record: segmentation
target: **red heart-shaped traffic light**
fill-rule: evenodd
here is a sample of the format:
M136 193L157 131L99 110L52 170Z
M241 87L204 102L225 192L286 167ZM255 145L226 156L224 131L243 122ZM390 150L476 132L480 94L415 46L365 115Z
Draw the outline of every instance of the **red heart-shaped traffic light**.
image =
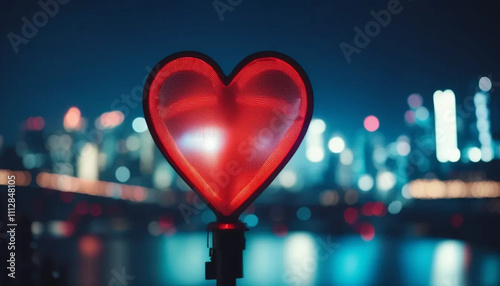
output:
M311 86L305 73L297 63L288 57L279 53L267 52L258 53L248 57L239 64L229 76L225 76L219 66L211 59L203 54L192 52L182 52L170 56L161 61L150 74L144 89L144 110L149 129L158 147L169 162L179 174L207 203L218 217L237 217L272 181L289 160L297 149L304 136L312 116L313 99Z

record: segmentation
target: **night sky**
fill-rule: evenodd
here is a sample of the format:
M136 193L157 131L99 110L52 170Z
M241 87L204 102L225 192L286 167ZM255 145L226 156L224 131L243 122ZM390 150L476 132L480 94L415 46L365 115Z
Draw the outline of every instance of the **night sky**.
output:
M432 110L432 94L437 89L454 89L458 101L474 93L479 75L492 75L494 82L500 82L500 1L442 1L404 0L400 2L401 12L392 16L390 20L360 53L351 55L351 63L347 62L339 46L342 41L354 46L355 25L363 29L373 18L369 11L385 9L391 1L253 1L245 0L232 11L224 13L221 21L211 1L92 1L72 0L60 6L59 10L27 43L19 45L16 55L8 37L9 32L22 36L23 16L32 21L34 13L42 10L37 1L15 1L3 3L0 13L1 45L0 86L0 133L9 146L17 142L20 125L28 116L44 116L48 132L62 128L62 118L69 107L76 106L82 110L83 116L92 120L103 112L111 110L113 102L142 84L148 70L164 57L177 51L192 50L207 54L219 63L228 74L238 62L250 54L264 50L275 50L289 55L301 64L310 77L315 95L315 117L324 118L330 131L338 130L351 137L352 130L360 128L365 117L373 113L381 119L381 131L391 139L405 132L404 113L408 107L406 101L408 95L416 91L423 95L425 106ZM126 116L126 123L143 114L141 106L137 106Z

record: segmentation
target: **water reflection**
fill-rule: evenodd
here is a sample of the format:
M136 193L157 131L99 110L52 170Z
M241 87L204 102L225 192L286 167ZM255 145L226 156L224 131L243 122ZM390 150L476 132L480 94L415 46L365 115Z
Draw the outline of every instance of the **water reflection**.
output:
M484 258L482 265L481 266L481 271L480 275L481 279L481 285L496 285L500 284L500 260L498 256L488 255Z
M283 260L285 268L284 277L284 282L288 284L293 284L310 285L315 283L316 281L318 269L318 258L319 260L317 249L319 249L314 239L310 234L304 233L292 233L285 239Z
M465 285L465 274L467 270L465 262L464 243L462 242L451 240L446 240L437 244L434 254L432 276L432 280L431 285L439 286L444 285Z
M331 273L330 277L324 277L327 281L331 281L336 285L369 285L378 279L377 274L381 265L381 257L380 253L381 249L380 242L376 239L367 242L356 236L357 237L346 237L341 240L337 251L334 252L330 264Z
M195 234L181 233L171 237L163 237L161 247L162 249L160 257L160 268L163 272L161 283L169 285L199 285L205 282L205 262L209 259L206 238L206 234L200 233Z
M500 285L500 257L498 253L486 251L457 240L419 239L398 240L379 236L369 241L365 241L359 236L343 236L337 237L300 232L293 232L284 237L258 232L249 232L247 236L247 247L244 258L245 278L239 280L238 285L412 285ZM158 266L157 277L148 277L137 275L135 283L142 285L215 285L215 281L204 281L204 264L209 259L207 247L206 233L177 233L171 236L151 237L144 240L149 245L155 245L154 239L159 242L158 262L149 259L148 263L151 268ZM116 257L102 257L112 264L130 267L131 271L141 268L133 261L145 261L143 257L154 257L151 252L157 251L155 246L136 254L142 257L127 257L130 242L120 240L107 243L106 256ZM90 267L85 275L92 278Z
M429 285L432 272L432 263L437 242L434 240L406 240L399 245L400 253L399 258L401 262L400 264L399 271L401 274L402 285L412 286Z
M280 237L269 235L258 234L251 238L251 235L247 235L247 248L244 253L244 274L245 278L240 280L240 285L276 285L282 284L282 275L284 268L282 259L284 255L284 251L283 247L285 239Z

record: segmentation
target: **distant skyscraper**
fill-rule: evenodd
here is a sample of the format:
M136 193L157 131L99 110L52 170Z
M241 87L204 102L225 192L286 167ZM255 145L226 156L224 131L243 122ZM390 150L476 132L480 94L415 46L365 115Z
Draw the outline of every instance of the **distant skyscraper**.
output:
M493 143L492 139L491 130L490 114L488 106L489 100L489 91L491 87L491 82L488 84L489 79L482 77L479 83L480 91L477 92L474 97L474 103L476 111L475 113L477 118L476 125L478 133L478 137L480 145L481 157L481 161L488 162L492 160L494 156Z
M457 131L456 108L455 94L450 89L443 91L439 90L435 92L433 97L435 114L435 124L436 146L436 156L439 162L457 162L460 158L460 151L457 145Z
M304 182L305 185L315 185L320 184L323 180L324 171L328 166L328 160L325 160L325 156L328 155L325 150L326 143L325 140L326 123L320 119L313 119L305 136L303 147L297 153L305 151L305 159L307 159L297 163L301 175L300 179Z
M80 151L79 155L77 162L77 174L79 178L92 180L96 180L99 178L98 155L98 147L94 144L89 142L84 145Z

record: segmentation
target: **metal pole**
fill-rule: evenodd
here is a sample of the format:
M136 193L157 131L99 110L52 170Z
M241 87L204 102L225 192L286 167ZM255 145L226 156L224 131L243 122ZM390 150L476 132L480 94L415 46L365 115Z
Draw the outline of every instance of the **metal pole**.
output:
M206 263L206 280L217 279L217 286L235 286L237 278L243 278L243 251L245 248L245 241L244 232L249 230L243 222L237 220L233 222L225 222L219 221L211 223L208 226L207 231L213 233L212 238L212 246L209 250L210 256L210 261Z

